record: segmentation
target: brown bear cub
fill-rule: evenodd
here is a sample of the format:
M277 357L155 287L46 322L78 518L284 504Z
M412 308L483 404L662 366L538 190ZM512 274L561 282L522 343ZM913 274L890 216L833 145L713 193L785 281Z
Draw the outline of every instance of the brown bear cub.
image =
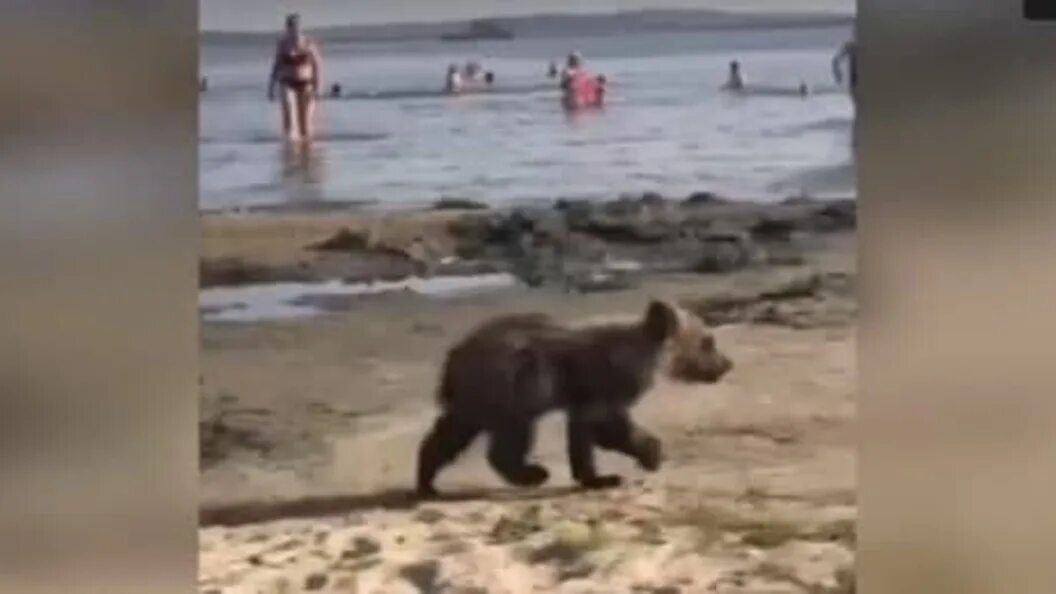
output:
M594 461L594 447L620 452L636 460L641 468L654 472L661 465L661 446L658 439L632 422L628 411L651 385L657 371L683 381L715 383L732 368L732 362L717 349L714 338L699 318L677 307L654 300L640 320L627 323L610 323L577 328L561 325L542 314L511 315L494 319L478 327L447 352L438 395L441 413L419 448L417 490L420 497L436 496L434 481L439 471L458 457L480 433L489 434L488 461L498 474L509 484L526 487L542 485L550 476L546 468L527 462L538 417L559 409L567 412L567 447L572 476L584 488L610 488L622 483L619 476L598 474Z

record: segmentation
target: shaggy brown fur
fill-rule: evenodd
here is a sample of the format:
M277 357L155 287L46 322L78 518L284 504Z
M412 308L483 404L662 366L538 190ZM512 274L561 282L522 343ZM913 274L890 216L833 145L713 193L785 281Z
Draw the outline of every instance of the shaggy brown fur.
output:
M633 423L628 412L660 372L685 381L715 383L733 367L729 359L718 350L713 337L699 318L666 303L653 301L640 320L575 328L564 326L541 314L512 315L494 319L478 327L448 352L438 395L441 413L419 448L417 490L421 496L435 495L434 480L440 469L454 461L481 432L489 435L488 461L509 484L528 487L543 484L550 475L545 468L527 462L538 417L561 408L568 413L567 434L569 461L574 479L587 489L618 486L622 480L616 475L598 475L592 450L595 446L629 455L643 468L654 472L661 464L660 440Z

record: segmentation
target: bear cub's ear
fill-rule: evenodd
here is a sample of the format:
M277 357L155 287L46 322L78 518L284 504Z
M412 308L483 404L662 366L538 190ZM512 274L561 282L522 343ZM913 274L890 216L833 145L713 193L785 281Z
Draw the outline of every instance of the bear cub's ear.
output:
M672 336L678 331L679 317L675 309L669 304L659 300L652 300L647 308L643 322L643 328L647 336L657 341L662 341Z

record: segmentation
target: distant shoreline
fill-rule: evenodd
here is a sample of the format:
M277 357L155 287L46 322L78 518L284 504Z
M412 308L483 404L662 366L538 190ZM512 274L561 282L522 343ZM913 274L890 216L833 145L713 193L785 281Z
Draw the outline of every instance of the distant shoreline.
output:
M717 31L805 28L854 25L856 16L838 13L742 13L705 10L645 10L641 11L592 14L548 14L480 19L511 31L519 39L558 37L571 35L592 36L605 36L632 33L662 32ZM463 19L453 21L331 26L311 29L312 34L324 41L371 43L441 40L443 36L464 32L473 21ZM257 42L274 37L276 31L260 31L201 30L199 36L201 41L218 43Z

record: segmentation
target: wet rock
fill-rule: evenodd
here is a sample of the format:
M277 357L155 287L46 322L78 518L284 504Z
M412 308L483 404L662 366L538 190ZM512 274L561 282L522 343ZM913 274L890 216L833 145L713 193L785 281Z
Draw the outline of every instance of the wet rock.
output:
M826 232L847 231L856 229L857 223L857 203L853 200L843 200L828 203L814 211L811 217L812 227L819 232Z
M559 200L555 205L555 211L562 214L567 225L571 228L576 228L581 227L588 221L597 206L586 200Z
M706 191L701 191L690 194L682 203L685 206L696 206L720 203L725 201L715 193Z
M347 274L348 269L360 268L372 280L387 274L396 274L398 270L405 275L407 269L416 274L429 274L439 258L440 249L431 242L421 236L413 237L409 241L398 243L386 243L380 238L378 233L357 232L342 228L329 237L305 247L309 250L326 254L355 254L360 257L354 262L323 256L315 263L316 273L322 275L330 267L334 272L342 270L347 272L341 276L357 276Z
M750 265L756 257L757 250L751 240L746 233L731 231L713 232L701 237L700 255L694 268L697 272L706 273L727 273L742 269Z
M792 267L805 265L807 260L801 248L796 245L769 245L765 247L765 264L769 266L779 267L784 266Z
M559 212L568 212L573 210L585 208L590 209L590 201L582 199L571 199L561 198L554 201L553 209Z
M600 214L617 217L636 215L644 211L647 207L651 206L655 207L655 204L651 205L636 196L626 195L614 200L601 203L596 210Z
M496 213L488 214L467 214L450 221L447 226L447 232L458 241L483 244L489 240L492 229L500 215Z
M641 202L646 205L657 206L663 205L665 201L664 197L660 194L656 192L644 192L641 198Z
M318 242L308 245L308 249L315 251L358 251L367 250L369 241L366 233L354 232L346 228L341 228L331 236Z
M564 218L554 211L540 209L532 210L519 210L514 213L523 229L542 239L561 242L568 233L568 227Z
M781 204L791 206L816 204L817 200L808 194L804 193L790 196L782 200Z
M568 229L612 243L637 244L654 244L677 238L679 234L679 226L683 221L677 214L667 211L663 202L647 202L631 199L623 199L594 206L565 210L565 219Z
M519 209L507 214L499 213L490 213L486 215L468 215L451 222L447 229L456 241L455 253L462 259L471 259L492 256L505 256L504 252L519 245L525 235L537 241L559 242L567 232L561 213L543 209Z
M668 222L656 220L644 220L640 221L630 220L594 219L578 230L600 238L606 241L615 243L650 244L660 243L677 236L677 229Z
M760 218L757 222L750 226L749 232L754 239L759 241L782 242L787 242L792 240L793 236L798 229L798 225L795 221L788 219L769 218L765 216Z
M486 210L490 207L484 203L465 198L443 197L435 202L432 206L432 210Z
M306 273L293 270L282 273L268 266L250 262L237 258L220 258L216 259L204 259L199 261L199 287L204 288L227 286L236 286L272 282L281 276L288 278L293 277L301 277L305 280L309 278Z

